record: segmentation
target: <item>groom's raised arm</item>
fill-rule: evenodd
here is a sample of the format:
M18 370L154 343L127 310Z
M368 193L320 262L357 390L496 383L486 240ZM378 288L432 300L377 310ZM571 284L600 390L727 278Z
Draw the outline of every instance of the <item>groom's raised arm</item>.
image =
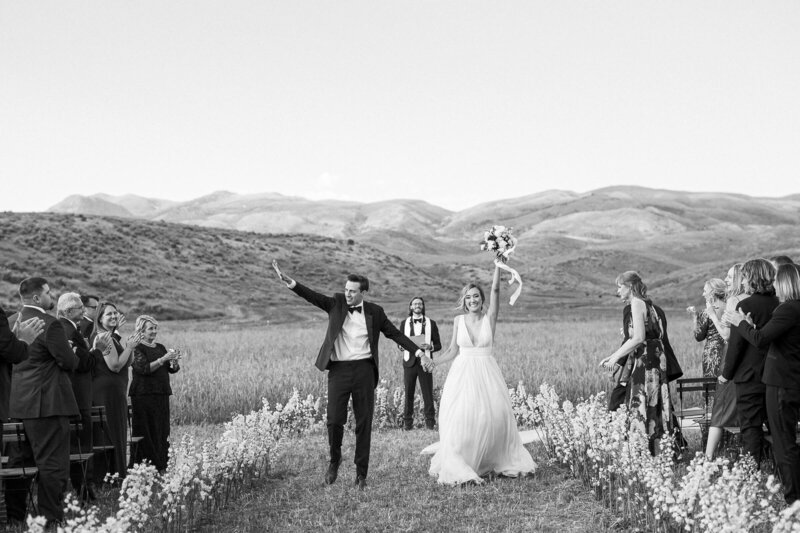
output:
M294 281L294 286L289 288L298 295L314 305L327 312L329 312L335 305L335 300L333 297L321 294L303 285L298 282Z

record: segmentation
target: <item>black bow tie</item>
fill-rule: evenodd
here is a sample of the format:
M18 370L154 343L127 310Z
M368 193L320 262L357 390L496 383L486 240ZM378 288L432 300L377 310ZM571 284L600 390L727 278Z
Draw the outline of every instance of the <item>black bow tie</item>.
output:
M351 313L356 312L361 313L362 311L362 307L360 306L353 306L348 308L348 312Z
M420 319L413 319L413 322L416 323L421 323L425 320L422 318L418 318Z

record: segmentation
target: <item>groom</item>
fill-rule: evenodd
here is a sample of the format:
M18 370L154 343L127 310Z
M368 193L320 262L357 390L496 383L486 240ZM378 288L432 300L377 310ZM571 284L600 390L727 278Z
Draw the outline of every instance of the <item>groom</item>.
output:
M281 280L296 294L328 313L328 329L315 364L321 371L328 370L328 391L327 424L330 453L330 462L325 477L325 484L333 484L337 478L340 464L344 425L347 420L349 400L352 396L356 425L355 431L356 437L355 461L356 467L356 486L361 490L365 489L368 469L375 395L378 378L379 363L378 342L380 333L416 355L422 354L418 347L392 324L380 306L363 300L370 286L366 277L352 274L347 277L344 292L328 296L318 293L283 274L273 260L273 266Z

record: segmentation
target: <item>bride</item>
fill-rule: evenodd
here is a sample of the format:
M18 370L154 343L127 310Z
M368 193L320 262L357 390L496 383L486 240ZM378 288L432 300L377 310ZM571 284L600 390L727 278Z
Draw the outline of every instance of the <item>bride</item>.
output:
M481 476L491 473L512 477L533 472L536 466L529 452L524 447L517 428L506 383L493 355L493 341L498 312L500 269L496 263L488 307L484 312L484 292L477 284L469 283L462 291L457 307L465 312L455 318L452 340L448 349L436 361L437 365L455 359L444 384L440 403L439 422L440 443L432 459L429 471L441 484L482 483ZM429 370L435 365L430 359L424 362Z

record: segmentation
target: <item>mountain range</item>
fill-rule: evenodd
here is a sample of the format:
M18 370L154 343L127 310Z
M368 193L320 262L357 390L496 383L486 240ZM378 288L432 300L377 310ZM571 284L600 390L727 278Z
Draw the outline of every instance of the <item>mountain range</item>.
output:
M613 304L616 274L628 269L640 271L654 299L669 307L701 302L702 284L709 277L723 277L730 264L754 257L784 254L800 258L800 194L774 199L723 193L694 193L618 185L583 193L553 190L511 199L487 202L456 213L420 200L396 200L372 203L317 201L271 193L243 195L221 191L183 203L135 196L72 196L49 209L47 214L2 214L20 234L6 232L0 241L0 249L17 267L0 269L0 302L13 300L13 281L29 269L24 260L36 256L40 270L60 259L52 248L40 247L35 254L24 246L52 240L43 235L70 227L97 233L100 241L82 236L78 253L89 247L92 269L102 270L111 265L134 270L126 273L181 286L175 293L191 293L193 281L215 294L179 305L166 295L158 301L174 317L269 315L264 309L255 313L249 301L237 301L247 290L240 286L251 275L270 276L265 270L274 255L321 289L338 290L342 272L354 270L372 271L381 300L390 299L400 310L413 294L427 294L435 300L452 304L458 289L467 279L489 280L491 256L477 249L484 230L496 223L512 227L520 242L510 264L519 270L525 284L519 314ZM94 286L136 306L146 305L147 298L134 298L134 286L109 284ZM120 260L128 254L136 257L135 263L120 265ZM291 298L278 290L280 304L291 304ZM34 242L24 225L35 225ZM114 253L108 256L107 243L114 243ZM223 280L237 288L229 293ZM274 287L262 296L271 297Z

